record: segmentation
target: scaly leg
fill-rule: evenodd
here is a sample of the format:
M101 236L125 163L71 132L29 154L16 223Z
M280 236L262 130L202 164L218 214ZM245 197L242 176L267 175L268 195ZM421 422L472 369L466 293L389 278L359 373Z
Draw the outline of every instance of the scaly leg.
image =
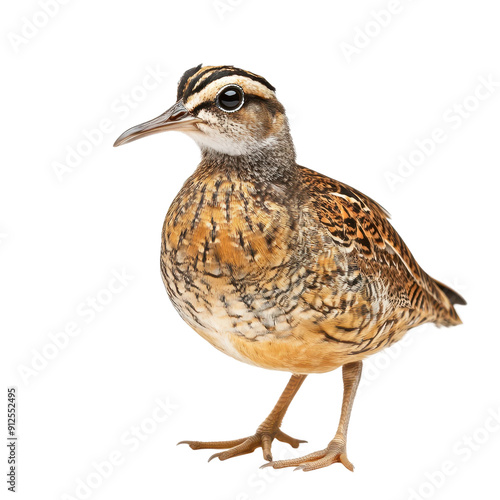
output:
M278 469L286 467L295 466L297 470L309 471L328 466L339 461L347 468L353 472L354 467L348 459L346 452L346 443L347 431L351 412L354 399L361 375L362 367L362 361L347 364L343 366L343 373L344 391L340 421L335 437L328 445L325 449L319 451L299 458L294 459L271 462L262 466L262 468L268 466Z
M292 376L286 387L272 411L269 415L259 427L254 435L249 437L230 441L204 442L198 441L182 441L177 444L188 444L193 450L204 449L227 449L226 451L214 454L209 459L217 458L224 460L237 456L247 454L253 452L257 447L262 447L264 459L272 461L271 444L275 438L290 445L295 448L306 441L295 439L280 430L280 426L284 416L293 398L299 389L307 375L292 375Z

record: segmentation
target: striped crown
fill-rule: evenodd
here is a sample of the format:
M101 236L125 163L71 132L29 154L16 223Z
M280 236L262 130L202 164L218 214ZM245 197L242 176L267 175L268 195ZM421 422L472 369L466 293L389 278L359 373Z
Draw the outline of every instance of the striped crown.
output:
M222 78L237 76L255 81L268 88L270 91L275 92L276 89L264 78L251 72L230 66L207 66L203 68L201 64L186 71L181 78L178 84L177 96L177 100L182 99L186 99L200 92L210 84Z

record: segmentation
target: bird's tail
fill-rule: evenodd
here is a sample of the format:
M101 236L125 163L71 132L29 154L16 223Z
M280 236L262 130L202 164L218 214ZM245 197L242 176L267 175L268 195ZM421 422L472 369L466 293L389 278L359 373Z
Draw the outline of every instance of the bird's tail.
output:
M455 309L454 305L466 305L467 303L463 297L457 292L451 288L437 280L433 279L434 283L445 296L449 304L447 314L441 317L437 322L438 325L447 326L453 326L461 324L462 322Z
M463 297L454 290L440 282L434 279L434 281L436 284L440 289L447 297L452 305L458 304L461 305L466 305L467 303Z

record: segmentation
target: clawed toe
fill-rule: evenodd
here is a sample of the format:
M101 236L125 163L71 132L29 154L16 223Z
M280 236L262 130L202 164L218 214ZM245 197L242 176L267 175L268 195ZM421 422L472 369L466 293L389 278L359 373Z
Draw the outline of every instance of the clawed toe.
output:
M213 454L209 459L209 462L215 458L217 458L222 461L235 457L251 453L258 447L262 444L256 439L256 435L251 437L246 439L241 443L237 445L232 447L225 451Z
M261 466L261 468L272 467L275 469L279 469L287 467L295 467L294 470L311 471L328 466L334 463L342 463L348 470L353 471L355 466L348 460L345 450L345 446L335 444L333 445L329 445L326 449L300 457L287 460L271 461L268 463Z
M242 438L242 439L227 441L206 442L200 441L196 441L184 440L177 443L177 445L183 444L187 444L192 450L207 449L224 449L231 448L240 444L244 442L248 438Z
M272 461L271 444L274 439L287 443L296 448L302 443L306 443L307 441L296 439L279 430L275 431L264 431L259 429L255 435L237 440L208 442L198 441L181 441L177 444L187 444L192 450L209 449L221 449L226 450L214 454L209 458L209 462L216 458L222 461L231 458L251 453L259 447L262 447L264 460Z
M306 440L302 440L296 439L288 435L279 429L275 436L279 441L284 442L289 444L294 448L298 448L300 444L307 443L307 441Z

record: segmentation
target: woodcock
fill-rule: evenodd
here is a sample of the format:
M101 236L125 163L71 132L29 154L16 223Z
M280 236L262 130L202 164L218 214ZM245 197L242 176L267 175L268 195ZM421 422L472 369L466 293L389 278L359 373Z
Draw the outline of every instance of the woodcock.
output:
M162 231L161 269L165 287L176 310L191 327L216 348L238 360L264 368L292 372L292 377L275 407L253 435L238 440L213 442L183 441L193 449L224 449L211 457L223 460L262 448L268 466L276 468L294 466L307 472L339 461L352 471L346 452L346 436L352 405L361 374L363 359L400 340L412 328L427 322L446 327L461 324L453 305L466 303L458 293L425 274L388 220L389 214L376 202L356 189L295 163L295 152L284 107L277 99L273 85L259 75L230 66L199 66L186 71L178 84L177 101L168 111L148 122L129 129L116 140L115 147L161 131L178 130L190 135L201 147L201 163L186 182L168 210ZM288 406L308 374L328 372L342 366L344 391L340 422L335 436L325 449L299 458L272 462L271 443L275 438L296 447L302 442L282 432L280 425Z

